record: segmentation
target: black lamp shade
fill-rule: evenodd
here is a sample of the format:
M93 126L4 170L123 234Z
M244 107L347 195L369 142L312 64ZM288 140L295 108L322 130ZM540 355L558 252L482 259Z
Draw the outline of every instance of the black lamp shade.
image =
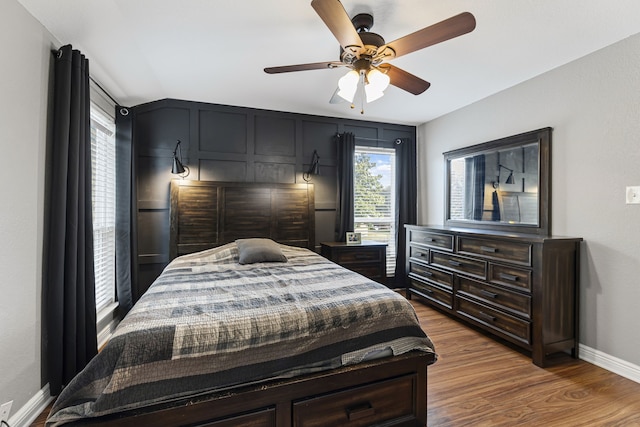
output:
M172 170L171 169L172 174L182 174L186 171L183 165L179 159L175 156L174 155Z
M510 172L510 173L507 178L505 182L507 184L514 184L514 181L513 172Z

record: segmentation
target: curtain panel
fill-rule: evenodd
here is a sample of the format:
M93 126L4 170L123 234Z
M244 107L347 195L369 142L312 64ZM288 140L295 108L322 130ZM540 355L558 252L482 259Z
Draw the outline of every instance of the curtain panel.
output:
M137 257L137 250L136 213L135 209L137 197L135 185L136 181L135 166L136 155L132 139L132 117L131 110L125 107L116 106L115 116L116 120L116 240L116 291L120 313L122 317L132 308L133 304L139 297L139 291L133 288L136 281L136 270L134 261Z
M337 140L337 205L335 235L335 240L339 242L344 242L346 238L346 232L354 230L354 167L355 145L355 137L353 133L347 132L336 136Z
M396 145L396 226L395 230L396 254L395 280L397 285L404 286L405 276L406 250L406 234L404 225L408 224L415 225L417 221L417 160L416 145L415 141L407 138L402 138Z
M97 352L92 210L90 112L89 89L89 62L80 52L67 45L54 52L54 74L52 128L47 149L47 226L44 250L43 301L46 322L44 328L48 379L52 396L56 395L91 359Z

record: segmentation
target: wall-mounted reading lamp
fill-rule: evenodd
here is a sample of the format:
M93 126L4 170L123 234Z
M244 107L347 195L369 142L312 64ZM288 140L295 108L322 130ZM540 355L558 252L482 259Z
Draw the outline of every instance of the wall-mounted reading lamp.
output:
M500 182L500 176L501 168L507 169L510 172L506 180L505 181L506 184L514 184L514 179L513 174L514 170L506 167L500 164L499 164L498 183Z
M319 156L316 150L314 150L311 161L309 169L305 172L303 174L303 179L307 182L311 181L310 180L310 176L313 175L319 175Z
M173 154L173 164L171 172L172 174L176 174L181 176L182 179L188 176L190 172L190 169L182 163L181 146L181 142L182 141L178 140L175 148Z

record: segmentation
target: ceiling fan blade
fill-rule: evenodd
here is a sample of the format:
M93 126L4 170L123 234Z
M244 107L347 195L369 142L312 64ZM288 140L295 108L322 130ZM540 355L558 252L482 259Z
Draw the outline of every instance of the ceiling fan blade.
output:
M395 57L401 56L473 31L475 29L476 23L474 16L467 11L420 30L395 40L378 49L378 57L385 57L384 49L389 46L395 53Z
M391 84L415 95L419 95L425 91L430 87L430 83L416 76L390 64L385 63L380 65L378 68L389 76Z
M357 54L363 46L363 43L351 20L343 6L339 0L312 0L311 5L338 41L344 50Z
M345 99L338 95L338 93L340 90L339 86L334 92L329 102L331 104L335 104L347 102Z
M270 67L264 68L264 71L269 74L273 74L290 72L311 70L322 69L331 69L346 65L344 63L335 61L326 61L324 62L310 63L285 66Z

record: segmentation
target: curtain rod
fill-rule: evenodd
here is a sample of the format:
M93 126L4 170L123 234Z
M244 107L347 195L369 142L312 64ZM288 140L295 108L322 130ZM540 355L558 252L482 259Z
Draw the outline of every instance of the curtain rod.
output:
M399 138L397 138L393 140L382 139L354 136L355 139L366 140L370 141L383 142L394 142L395 144L399 144L403 141ZM339 137L342 135L339 133L335 134Z
M89 76L89 78L111 101L113 101L116 106L118 106L120 105L118 101L115 100L113 96L112 96L91 76Z

